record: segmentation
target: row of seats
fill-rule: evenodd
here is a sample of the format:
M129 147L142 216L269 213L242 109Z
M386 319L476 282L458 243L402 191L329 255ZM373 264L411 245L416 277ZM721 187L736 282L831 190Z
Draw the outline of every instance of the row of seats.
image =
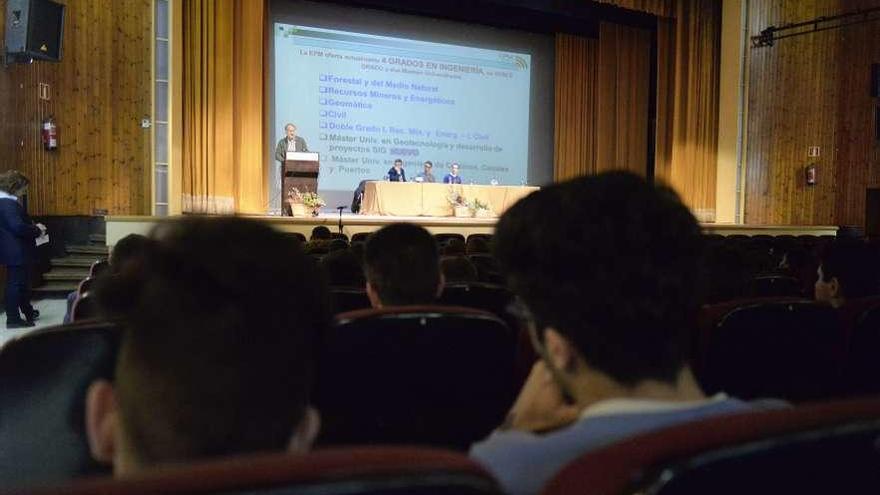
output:
M775 298L732 301L705 307L702 312L694 362L694 369L706 393L722 392L743 399L774 397L795 401L817 400L849 395L860 395L880 392L880 359L880 296L851 301L839 309L809 300L789 298Z
M0 350L0 446L0 474L5 490L24 482L59 485L53 488L15 489L23 495L87 494L210 493L431 494L498 494L498 485L486 471L462 454L440 450L402 447L330 448L303 455L278 454L242 457L160 469L133 479L65 482L72 477L105 473L90 461L83 432L81 410L86 385L95 378L112 378L112 364L118 348L119 329L109 323L80 323L36 332L12 341ZM767 493L870 492L880 486L878 443L880 436L880 400L831 403L729 415L650 432L583 455L561 471L544 490L545 495L650 493L668 495L703 493ZM439 308L420 308L418 316L388 310L351 313L338 316L329 342L380 340L376 347L398 356L374 372L372 359L384 357L362 349L339 349L365 376L363 382L382 383L383 373L401 374L395 367L407 363L418 371L437 366L433 373L456 372L448 363L414 363L406 351L422 346L435 347L446 328L433 316ZM411 319L428 329L405 349L392 349L381 335L354 335L379 322L390 324L395 334ZM377 432L386 421L404 421L430 431L437 423L418 425L417 420L402 418L412 408L414 391L433 384L419 382L393 391L402 410L380 418L379 423L360 425ZM431 421L469 421L456 411L478 411L484 404L473 404L462 394L457 403L446 405ZM461 318L484 322L497 330L495 337L485 334L485 345L504 335L502 321L479 311L456 309ZM388 398L367 395L378 387L370 387L348 407L365 414ZM460 330L472 334L484 335L484 326ZM462 384L479 376L452 376ZM333 378L322 368L324 384ZM335 404L322 404L332 413ZM484 381L476 387L492 386Z

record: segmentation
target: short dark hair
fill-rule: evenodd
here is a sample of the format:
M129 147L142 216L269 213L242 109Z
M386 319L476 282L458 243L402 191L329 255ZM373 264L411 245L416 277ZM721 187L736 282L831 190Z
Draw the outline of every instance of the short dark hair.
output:
M541 328L552 327L565 336L578 350L589 365L625 385L633 385L647 379L675 382L689 355L689 343L699 305L698 277L703 247L702 231L693 216L670 188L652 186L640 177L625 172L610 172L551 185L524 198L504 213L497 225L494 241L496 255L508 276L512 288L528 306Z
M826 245L820 254L820 260L823 282L827 282L836 277L839 281L840 291L845 298L858 298L877 294L880 283L878 275L878 263L876 250L862 241L851 239L838 239Z
M190 217L158 225L151 234L151 242L139 265L127 263L121 274L98 283L97 298L106 316L122 320L125 330L116 372L116 385L122 426L137 461L145 465L248 452L285 450L310 401L316 338L329 322L327 287L317 265L301 252L299 243L266 225L251 220L228 217Z
M343 249L341 250L331 251L321 259L321 265L325 271L329 282L331 286L356 287L363 287L365 280L362 267L361 262L357 254L352 249Z
M399 158L394 160L394 164L400 163L403 164L403 160Z
M423 163L431 168L433 167L433 165L431 161L427 160Z
M424 228L413 224L399 223L386 226L372 234L366 242L364 257L365 273L367 280L378 294L384 305L407 305L432 303L436 298L436 294L440 281L439 255L436 242L431 234Z
M332 234L329 228L323 225L321 225L313 228L310 239L313 240L317 240L332 239Z
M29 179L22 173L16 170L10 170L0 174L0 190L8 194L13 194L29 184Z
M119 273L124 265L131 260L136 260L146 252L151 241L145 236L138 234L129 234L116 242L111 251L108 259L111 271L114 273Z

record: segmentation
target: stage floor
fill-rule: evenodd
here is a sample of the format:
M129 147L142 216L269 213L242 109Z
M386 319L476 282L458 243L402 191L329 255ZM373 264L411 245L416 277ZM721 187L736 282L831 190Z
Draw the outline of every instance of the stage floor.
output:
M345 213L341 215L342 231L350 237L358 232L372 232L390 223L407 222L421 225L433 233L459 233L465 236L476 233L493 233L497 218L420 217L383 216ZM817 235L835 235L837 230L836 226L773 226L706 223L702 225L706 233L729 235L737 234L752 235L762 234L773 235L800 235L804 234ZM322 224L335 232L339 231L340 215L330 213L323 213L316 217L291 217L271 215L241 215L246 218L251 218L268 223L278 229L287 232L300 232L308 237L314 227ZM154 224L168 217L136 216L107 216L106 220L107 230L107 244L113 246L118 239L132 233L147 234Z

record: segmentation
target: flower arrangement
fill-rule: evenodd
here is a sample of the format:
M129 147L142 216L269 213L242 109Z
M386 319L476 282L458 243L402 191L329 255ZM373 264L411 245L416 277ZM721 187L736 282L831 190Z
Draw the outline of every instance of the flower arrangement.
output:
M450 187L450 191L447 197L448 202L454 207L465 207L470 208L470 204L465 197Z
M325 201L315 192L302 192L297 188L293 187L288 193L288 201L291 205L291 212L293 216L305 216L305 209L311 210L312 216L318 216L320 208L326 205Z
M291 202L294 203L304 204L306 207L314 209L322 207L326 205L325 201L315 192L302 192L297 188L292 188L288 195Z
M472 205L473 209L477 211L484 210L488 211L491 209L489 204L488 203L488 202L485 203L475 198L472 203Z

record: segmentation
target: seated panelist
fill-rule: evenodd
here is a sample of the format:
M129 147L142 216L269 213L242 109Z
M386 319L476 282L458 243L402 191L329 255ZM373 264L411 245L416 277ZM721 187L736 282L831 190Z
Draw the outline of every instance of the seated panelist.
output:
M461 176L459 174L459 164L454 161L451 165L451 172L444 177L443 182L451 184L462 184Z
M395 159L393 166L388 172L387 176L389 181L396 182L406 182L405 172L403 169L403 163L401 159Z

